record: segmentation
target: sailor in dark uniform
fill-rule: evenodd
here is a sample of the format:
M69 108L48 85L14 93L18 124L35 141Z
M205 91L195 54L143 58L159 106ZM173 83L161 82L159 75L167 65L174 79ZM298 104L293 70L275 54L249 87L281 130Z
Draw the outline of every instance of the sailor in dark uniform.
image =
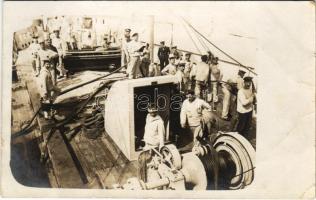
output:
M169 64L169 60L168 62L170 51L169 47L165 46L165 42L163 41L160 42L161 46L159 48L158 53L158 57L160 61L161 70L166 66Z

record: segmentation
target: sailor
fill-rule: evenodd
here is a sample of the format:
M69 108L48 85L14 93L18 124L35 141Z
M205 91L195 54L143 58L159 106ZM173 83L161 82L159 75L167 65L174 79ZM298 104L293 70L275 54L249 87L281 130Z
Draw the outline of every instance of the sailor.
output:
M221 72L218 66L218 57L215 57L211 62L211 84L212 96L211 100L215 103L218 102L218 89L219 81L221 80L222 76Z
M149 43L146 43L146 45L143 51L143 55L146 54L148 54L148 58L150 58L150 54Z
M70 43L69 41L70 45L70 49L73 50L78 50L78 44L77 46L78 42L76 38L76 35L74 33L70 33Z
M244 70L240 70L238 71L237 80L237 88L238 90L242 89L244 85L244 81L243 78L246 72Z
M158 147L160 150L164 145L165 131L164 122L160 116L158 114L158 110L157 105L153 104L150 104L148 108L148 114L146 118L146 122L144 135L143 139L145 143L144 151L149 149Z
M44 105L52 103L60 90L59 89L54 83L53 85L53 79L49 68L51 67L49 55L45 57L41 59L41 60L43 64L39 78L41 91L40 93L41 97L41 101ZM52 110L44 106L43 111L45 120L46 119L50 119L52 116ZM54 115L55 119L60 120L61 120L65 117L57 115Z
M177 68L177 71L175 75L177 78L177 79L179 86L179 91L184 93L186 91L187 81L186 81L184 72L185 64L184 62L180 62Z
M148 76L151 77L160 76L160 65L158 61L155 62L150 64L149 67L148 72Z
M144 45L143 45L138 41L139 37L138 33L134 33L132 36L132 41L129 42L127 46L128 48L128 53L130 57L130 61L128 64L127 70L126 72L128 76L129 79L132 79L141 77L140 70L140 65L141 61L140 57L142 54L142 52L145 47Z
M57 80L57 71L58 57L52 59L50 65L51 63L51 65L50 69L53 80L53 82L56 86ZM46 49L50 50L54 52L58 53L57 48L52 45L52 41L49 34L46 32L44 32L44 42Z
M32 67L34 71L34 74L36 74L36 67L37 63L36 65L37 60L38 52L41 48L38 42L38 36L34 34L32 36L32 42L29 47L31 53L32 61Z
M240 74L244 75L244 72L240 71L234 75L230 73L226 72L227 73L221 73L223 74L221 80L222 82L221 87L222 85L223 99L223 106L222 110L221 119L222 119L226 121L230 121L234 116L233 116L231 111L235 111L236 109L236 102L238 89L242 83L240 79ZM239 83L236 82L240 81L239 82Z
M179 61L182 55L181 54L177 49L177 46L172 46L171 48L171 52L169 52L175 56L176 61Z
M170 52L170 51L169 47L165 46L165 42L163 41L161 41L160 44L161 45L158 50L158 57L160 61L161 69L162 69L169 64L169 60L168 59Z
M52 40L52 45L57 49L58 53L58 66L57 68L59 72L59 77L57 78L61 78L65 76L66 76L67 71L65 70L64 65L63 59L65 55L66 48L66 44L65 43L60 37L60 30L58 29L56 29L53 31L55 36Z
M169 63L166 67L161 70L161 74L164 75L175 75L177 71L177 68L175 62L175 56L173 54L169 54Z
M48 58L50 62L53 62L57 57L58 59L58 53L55 52L47 48L43 39L44 38L40 38L39 41L39 43L41 48L38 52L37 63L36 77L37 76L40 74L41 69L44 65L44 60ZM53 79L53 83L56 84L55 79Z
M190 53L186 53L185 56L184 61L185 65L184 70L184 77L185 81L187 84L187 89L192 89L191 86L192 86L190 78L190 73L193 65L190 58L191 58L191 54Z
M201 92L205 93L204 92L207 88L209 83L210 73L210 67L207 63L207 59L208 59L207 55L202 55L201 58L201 62L198 63L196 67L195 76L196 83L195 84L195 95L200 98L202 97Z
M130 34L131 30L132 29L126 28L124 34L123 38L122 39L122 45L121 49L122 49L121 55L122 53L121 60L121 66L127 65L129 63L130 59L129 53L128 50L127 45L131 40ZM126 70L126 67L125 68Z
M232 94L234 94L231 99L232 105L230 107L232 111L236 111L237 109L238 100L237 95L238 95L238 91L244 87L244 82L243 78L246 72L241 69L238 72L236 80L236 84L235 84L231 87L232 89ZM232 130L236 130L236 128L238 120L239 117L238 112L232 112L231 116L231 120L230 129Z
M103 41L103 45L102 46L104 50L108 50L110 47L111 42L109 42L109 40L107 36L104 36Z
M203 135L202 127L205 123L203 119L203 110L206 109L210 111L211 107L208 103L201 99L197 98L196 97L193 90L189 90L187 93L187 99L183 102L180 114L180 123L182 128L186 128L188 126L193 137L193 144L196 145L197 143L197 136L202 137Z
M144 50L143 55L141 58L140 70L142 77L148 77L149 75L149 67L151 62L150 61L149 55L149 51L145 51Z
M244 83L243 88L242 88L238 91L237 100L237 108L238 118L237 129L236 131L245 137L246 137L251 126L252 118L253 104L255 96L251 87L252 85L252 77L243 77Z

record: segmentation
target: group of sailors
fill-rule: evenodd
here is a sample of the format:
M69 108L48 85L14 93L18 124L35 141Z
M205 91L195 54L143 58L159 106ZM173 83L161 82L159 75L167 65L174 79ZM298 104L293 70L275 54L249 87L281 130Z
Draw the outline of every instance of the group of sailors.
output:
M158 53L159 62L151 62L148 49L148 45L144 46L138 40L137 32L130 36L131 29L125 29L125 39L122 45L122 63L127 66L126 72L129 79L144 77L167 75L171 75L176 76L180 92L185 95L187 99L183 103L181 108L180 119L181 127L189 130L193 137L193 143L198 144L197 138L202 136L206 130L210 135L212 125L216 121L214 115L209 113L216 111L217 104L219 100L218 95L220 87L223 95L221 119L227 121L231 121L230 129L239 133L249 139L249 132L252 121L253 111L256 101L255 94L255 90L251 76L245 76L246 71L241 70L232 78L227 78L218 64L219 59L210 52L206 55L202 55L197 63L191 61L191 54L179 52L176 46L170 48L166 46L164 41L161 41ZM162 147L164 143L165 126L162 119L158 113L157 105L153 104L148 107L148 115L146 119L145 131L143 139L146 145L144 149L155 147Z
M191 135L193 148L200 145L199 140L205 137L212 136L212 126L216 123L216 119L212 113L213 109L212 105L196 95L196 91L190 89L186 93L186 98L182 104L180 115L180 124L182 128L187 130ZM239 77L243 81L241 87L238 89L236 101L238 102L233 101L237 106L237 124L232 120L233 125L230 131L237 132L242 135L247 139L249 139L249 132L252 122L255 99L255 94L252 88L252 78L247 76L243 78ZM157 148L161 149L164 145L165 141L165 129L163 119L158 115L158 106L154 103L149 105L148 110L148 114L146 120L145 130L143 139L145 143L145 147L142 149L147 150L153 148ZM224 93L224 99L231 97ZM228 90L226 88L222 90Z
M60 31L57 29L52 32L53 33L44 32L42 37L38 37L38 35L34 34L32 43L29 47L32 59L31 59L34 76L38 79L40 87L41 103L51 103L56 96L60 90L57 86L57 80L63 78L67 76L67 70L65 70L64 65L63 59L65 54L66 45L64 41L60 37ZM44 117L48 119L52 117L58 120L62 120L64 117L57 114L52 114L53 111L44 111Z
M171 75L177 78L180 92L186 95L187 99L183 102L180 115L181 127L190 129L195 142L197 137L205 125L209 131L213 118L211 117L203 116L203 110L216 111L216 104L219 100L218 95L218 89L221 85L223 96L221 119L228 121L232 118L230 110L231 103L236 104L237 114L237 122L231 131L236 131L245 136L247 135L251 125L253 108L255 101L255 91L251 77L245 76L245 71L239 70L235 80L228 79L224 80L225 76L218 65L218 59L210 52L206 55L202 55L199 63L192 62L190 53L183 53L178 50L177 46L167 47L164 41L161 41L158 53L159 62L152 62L150 59L149 45L140 42L138 33L131 34L131 29L125 29L125 31L121 46L122 52L122 66L126 66L126 73L129 79L167 75ZM33 42L30 46L32 57L32 64L35 76L39 77L41 90L41 101L44 103L50 103L55 98L59 91L57 84L57 79L64 77L67 73L64 67L63 59L66 51L65 42L60 38L58 29L50 33L44 33L42 38L38 38L34 35ZM158 123L161 119L159 117L157 107L154 106L148 109L149 113L146 122L144 142L149 145L156 145L161 143L161 137L158 135L163 135L163 123ZM44 111L44 117L49 119L53 117L58 119L58 115ZM237 97L232 99L234 93ZM157 138L154 140L147 138ZM154 123L157 125L150 125Z

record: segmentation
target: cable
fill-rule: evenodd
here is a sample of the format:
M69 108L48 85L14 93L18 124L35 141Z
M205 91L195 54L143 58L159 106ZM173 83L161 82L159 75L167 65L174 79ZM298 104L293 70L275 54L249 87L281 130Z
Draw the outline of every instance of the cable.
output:
M250 72L255 73L253 74L258 75L250 69L250 68L243 65L238 61L228 54L221 49L213 43L197 30L183 17L181 18L187 23L190 28L191 28L198 34L213 46L218 50L231 59L236 62L236 63L233 63L236 64L237 63L238 65L239 66L245 68Z
M213 46L225 55L240 65L242 65L241 63L232 57L228 54L218 47L213 43L209 40L197 30L184 18L183 19L189 26L190 27L198 34L211 44Z
M25 134L25 133L29 131L26 129L30 128L30 127L33 122L35 118L39 113L41 109L41 107L40 107L33 116L29 123L26 125L28 126L26 126L19 131L16 132L11 135L11 138L14 139Z
M124 65L120 67L106 75L99 77L84 83L68 89L64 91L63 91L58 95L61 95L71 91L78 88L96 81L111 75L117 72L127 65ZM33 116L31 120L27 125L27 126L22 129L21 130L16 132L11 135L11 138L14 139L20 136L27 134L27 130L30 126L34 120L37 115L38 115L42 108L42 106L41 105ZM85 105L90 101L93 96L93 95L89 97L86 102ZM103 84L100 88L102 87L102 89L104 85ZM97 93L93 94L96 95L96 94ZM82 107L80 110L81 111ZM75 114L77 114L76 112Z
M196 43L193 39L187 27L184 25L184 27L191 40L196 48L200 54L202 54Z

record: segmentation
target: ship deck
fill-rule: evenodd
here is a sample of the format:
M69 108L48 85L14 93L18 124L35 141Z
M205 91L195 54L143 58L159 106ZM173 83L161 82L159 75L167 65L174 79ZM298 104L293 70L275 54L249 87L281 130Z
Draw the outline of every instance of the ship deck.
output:
M12 140L11 151L11 165L13 174L18 182L27 186L44 187L83 188L110 188L116 183L121 184L125 183L127 179L133 176L137 176L137 161L130 162L122 153L117 146L106 133L94 140L85 138L80 131L69 136L66 130L57 130L48 142L48 148L49 161L44 164L40 163L40 155L41 151L39 147L42 140L42 135L46 137L50 128L54 126L55 121L45 120L40 114L33 124L34 128L31 133ZM21 81L17 83L13 83L12 96L12 132L19 130L22 124L29 120L40 106L40 99L37 80L32 73L31 65L18 65L17 68L18 75ZM76 73L65 79L59 81L57 85L61 88L66 89L104 74L108 72L85 71ZM74 99L83 97L90 92L100 84L101 80L70 92L58 98L56 101L61 102L66 102L70 99ZM231 121L224 121L219 118L222 105L218 103L216 113L217 123L213 130L214 132L221 131L231 131ZM255 118L248 139L255 147L256 133L256 124ZM78 122L74 121L66 126L70 130L77 126ZM187 138L182 138L180 146L184 147L189 142ZM121 77L125 75L117 73L114 77ZM223 95L219 95L219 103Z

